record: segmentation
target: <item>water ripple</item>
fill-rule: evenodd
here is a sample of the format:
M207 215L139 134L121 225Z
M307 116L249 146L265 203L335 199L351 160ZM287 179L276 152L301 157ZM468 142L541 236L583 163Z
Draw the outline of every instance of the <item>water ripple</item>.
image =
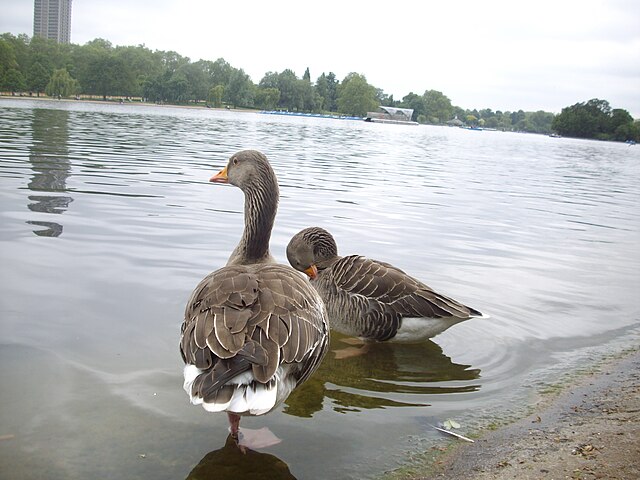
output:
M90 392L96 405L111 406L114 397L123 402L107 421L127 413L135 433L153 427L178 433L188 424L191 437L165 445L148 447L182 464L199 436L210 438L212 426L225 432L224 418L210 415L204 428L201 413L182 404L182 395L150 396L180 389L177 341L184 303L192 288L207 273L223 265L242 233L243 196L238 189L207 182L239 148L259 148L268 155L279 178L282 199L270 246L275 257L285 263L285 248L292 235L306 226L319 225L331 230L342 254L358 253L392 263L442 292L490 314L492 318L463 322L423 345L374 344L342 360L333 353L348 348L339 336L332 337L331 352L317 373L289 398L282 411L259 420L288 439L277 453L308 479L326 475L326 457L300 462L311 428L315 443L335 459L332 473L355 477L383 470L366 452L392 448L377 433L382 424L398 455L407 435L424 436L425 415L439 419L455 416L471 424L489 410L524 401L523 386L540 372L572 363L584 350L623 341L640 318L636 297L640 287L640 190L640 149L618 144L496 132L476 132L440 127L403 127L314 118L293 118L211 110L63 102L1 100L0 163L0 233L3 293L0 309L3 342L56 352L60 371L74 380L74 391ZM26 439L57 438L69 452L86 454L73 438L91 441L76 430L60 436L54 419L42 419L37 427L27 418L22 423ZM0 389L40 399L32 384ZM81 426L96 420L85 408L71 410ZM59 396L61 413L76 398ZM73 373L82 364L91 380ZM153 416L141 425L140 412Z

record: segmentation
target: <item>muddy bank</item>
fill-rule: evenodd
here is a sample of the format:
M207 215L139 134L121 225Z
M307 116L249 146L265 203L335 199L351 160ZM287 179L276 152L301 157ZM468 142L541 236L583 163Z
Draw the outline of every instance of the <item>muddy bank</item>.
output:
M636 350L619 361L604 366L600 373L582 378L578 384L569 388L530 416L485 435L472 444L460 444L435 463L434 468L427 476L418 476L412 478L465 479L630 479L640 479L640 351Z

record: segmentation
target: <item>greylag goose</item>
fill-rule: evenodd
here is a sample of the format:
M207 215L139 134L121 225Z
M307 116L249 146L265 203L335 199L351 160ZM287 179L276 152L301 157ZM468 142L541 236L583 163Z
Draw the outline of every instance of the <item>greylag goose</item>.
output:
M476 317L484 317L482 313L434 291L423 283L390 264L355 255L342 257L338 255L336 242L330 233L320 227L311 227L298 232L287 245L287 258L294 268L307 274L312 280L312 284L324 300L331 327L344 334L376 341L419 342L437 335L456 323Z
M277 179L266 157L258 151L242 151L231 156L226 167L211 178L212 182L232 184L240 188L245 196L244 214L245 224L241 240L231 255L226 266L207 275L196 287L187 303L181 331L180 351L184 362L184 387L193 404L200 404L209 412L227 412L232 436L238 440L240 415L263 415L276 408L300 384L316 370L328 348L329 327L323 302L304 276L288 266L276 264L269 252L269 242L279 198Z

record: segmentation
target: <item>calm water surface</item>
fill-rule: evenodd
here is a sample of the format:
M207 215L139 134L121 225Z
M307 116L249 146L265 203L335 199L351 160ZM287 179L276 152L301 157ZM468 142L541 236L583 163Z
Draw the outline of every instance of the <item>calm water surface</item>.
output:
M429 425L450 418L458 420L464 433L520 411L538 389L604 355L640 345L640 146L450 128L388 126L361 122L173 108L0 100L0 273L0 477L64 479L172 479L212 473L220 478L220 464L242 469L250 464L289 470L296 478L375 478L443 439ZM242 421L247 428L267 427L284 441L243 461L226 445L227 418L191 406L182 388L178 340L184 305L192 289L205 274L222 266L241 235L243 198L239 189L206 182L233 152L256 147L268 154L281 183L281 202L271 243L273 254L284 263L287 240L299 229L316 224L332 231L343 254L358 253L396 264L440 291L491 315L490 319L468 321L421 345L376 344L359 356L340 360L331 352L318 372L275 413ZM332 337L333 352L350 347L338 336Z

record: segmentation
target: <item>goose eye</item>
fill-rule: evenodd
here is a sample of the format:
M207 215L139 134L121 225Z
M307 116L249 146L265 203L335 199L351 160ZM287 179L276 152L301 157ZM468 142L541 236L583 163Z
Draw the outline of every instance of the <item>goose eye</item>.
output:
M233 164L236 165L238 164L238 161L235 157L233 160Z

